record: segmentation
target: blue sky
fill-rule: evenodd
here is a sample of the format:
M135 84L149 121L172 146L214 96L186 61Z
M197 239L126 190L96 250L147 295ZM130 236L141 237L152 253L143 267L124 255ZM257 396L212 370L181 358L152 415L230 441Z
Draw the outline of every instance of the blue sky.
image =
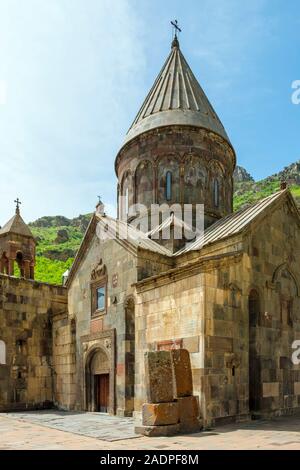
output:
M170 20L177 17L183 29L180 39L181 49L221 119L237 152L238 163L244 166L258 179L269 175L300 158L299 126L300 120L300 105L291 104L292 82L300 78L300 37L299 0L253 0L249 2L237 0L150 0L0 0L0 225L4 224L14 211L14 199L18 196L23 201L22 214L28 222L40 216L62 214L70 217L93 211L99 193L110 207L116 200L115 156L134 117L170 50L171 35Z

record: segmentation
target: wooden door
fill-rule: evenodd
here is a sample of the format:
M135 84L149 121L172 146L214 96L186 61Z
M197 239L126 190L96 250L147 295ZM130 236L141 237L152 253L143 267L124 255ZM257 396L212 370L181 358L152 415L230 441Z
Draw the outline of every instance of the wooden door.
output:
M109 398L109 374L101 374L96 376L97 390L97 411L102 412L108 412Z

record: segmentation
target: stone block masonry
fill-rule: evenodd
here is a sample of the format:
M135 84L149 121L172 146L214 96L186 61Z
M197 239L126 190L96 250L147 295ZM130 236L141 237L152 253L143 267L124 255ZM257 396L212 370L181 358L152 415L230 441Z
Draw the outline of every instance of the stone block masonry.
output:
M0 411L22 410L29 409L48 408L52 406L55 400L54 393L55 376L52 358L53 351L52 346L52 329L53 315L57 312L67 311L66 289L58 286L53 286L35 281L15 278L0 274L0 339L4 344L5 354L0 364Z
M155 403L147 403L142 406L142 426L136 427L135 432L147 436L167 436L182 432L197 432L200 430L199 413L199 408L197 398L192 395L192 376L190 359L188 350L180 349L176 350L149 352L145 354L145 361L147 396L158 401ZM165 376L167 379L167 384L165 381Z

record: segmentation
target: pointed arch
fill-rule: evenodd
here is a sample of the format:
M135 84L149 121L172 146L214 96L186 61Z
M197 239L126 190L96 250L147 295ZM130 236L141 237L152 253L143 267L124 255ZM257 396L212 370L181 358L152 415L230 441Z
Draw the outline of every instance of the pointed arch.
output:
M280 281L280 277L281 279L282 275L287 276L288 274L292 280L293 281L297 297L299 297L300 295L299 287L296 276L295 275L290 268L287 263L282 263L282 264L278 266L275 270L273 274L272 281L273 285Z
M184 160L184 203L188 204L195 203L199 203L204 202L204 195L207 182L207 170L205 166L202 158L196 155L187 155Z
M153 165L150 160L142 160L136 168L134 177L135 185L135 192L136 190L135 199L137 204L143 204L147 207L154 202L154 182L155 182Z
M130 170L127 170L124 174L122 178L120 192L121 199L120 204L120 210L121 218L123 219L127 219L129 208L133 203L133 183L132 174Z

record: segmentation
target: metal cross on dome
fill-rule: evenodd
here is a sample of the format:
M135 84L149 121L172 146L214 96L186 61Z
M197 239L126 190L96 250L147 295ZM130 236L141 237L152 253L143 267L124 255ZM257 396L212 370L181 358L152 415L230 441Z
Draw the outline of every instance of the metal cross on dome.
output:
M17 198L17 199L13 201L16 203L16 212L19 212L19 206L22 204L18 197Z
M171 25L173 26L174 34L174 38L177 38L177 32L182 32L182 31L178 24L178 22L176 19L173 21L171 21Z

